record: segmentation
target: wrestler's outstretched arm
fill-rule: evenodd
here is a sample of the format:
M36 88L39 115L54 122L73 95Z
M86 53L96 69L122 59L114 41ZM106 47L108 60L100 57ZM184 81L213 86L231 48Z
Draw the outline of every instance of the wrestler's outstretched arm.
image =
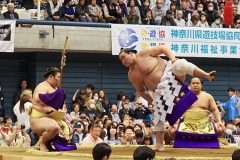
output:
M153 100L151 95L146 91L145 87L138 84L130 77L132 76L129 76L129 79L131 83L132 83L139 95L149 102L150 103L152 103Z

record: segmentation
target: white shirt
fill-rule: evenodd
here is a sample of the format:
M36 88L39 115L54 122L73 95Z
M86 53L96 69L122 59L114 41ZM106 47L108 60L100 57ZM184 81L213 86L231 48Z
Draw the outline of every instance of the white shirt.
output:
M174 20L176 22L177 26L184 27L185 27L185 20L183 19L178 20L176 17Z
M24 104L24 109L25 111L21 113L20 112L19 108L20 106L20 101L18 101L16 105L15 105L13 109L15 116L16 114L17 119L17 123L20 125L25 126L25 129L29 129L30 127L30 122L28 112L28 108L33 105L31 104L33 103L27 102Z

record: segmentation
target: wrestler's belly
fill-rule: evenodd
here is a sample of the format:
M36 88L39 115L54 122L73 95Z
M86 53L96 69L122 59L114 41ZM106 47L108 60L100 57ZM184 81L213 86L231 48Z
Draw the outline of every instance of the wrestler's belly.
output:
M163 74L164 70L164 67L163 69L159 69L153 72L146 76L144 76L144 80L145 86L146 86L152 91L156 91L154 90L158 87L157 86L160 82L160 80Z

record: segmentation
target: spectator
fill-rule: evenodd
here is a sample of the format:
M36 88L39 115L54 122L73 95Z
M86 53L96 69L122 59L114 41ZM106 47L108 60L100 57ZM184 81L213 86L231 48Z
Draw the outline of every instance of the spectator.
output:
M116 143L118 145L137 145L137 142L133 139L134 135L134 131L132 127L130 126L128 126L124 129L123 133L123 137L119 138L118 139Z
M78 103L74 103L72 107L72 111L73 110L70 114L70 115L73 121L74 120L79 120L80 119L79 110L80 112L80 107Z
M199 23L199 27L209 27L207 20L206 15L205 13L202 13L200 19Z
M3 7L1 3L0 5L0 19L3 19L4 17L2 13L2 11Z
M116 8L116 4L112 2L114 0L109 0L109 4L104 5L103 8L104 16L107 23L118 23L119 21L117 19L118 16Z
M207 21L209 26L211 26L211 25L215 20L218 15L218 11L214 9L214 7L212 6L214 6L212 2L209 2L207 6L209 7L207 8L209 9L205 10L206 16Z
M181 27L185 27L185 25L186 27L185 22L182 18L183 14L181 10L180 10L178 11L177 12L177 18L174 19L174 20L177 25L177 26Z
M180 10L181 5L181 1L179 0L171 0L170 9L173 13L173 9L172 8L171 10L171 5L176 7L174 9L176 10ZM175 13L175 15L176 15L176 14Z
M175 1L174 3L173 1L170 5L170 9L172 12L172 18L176 18L177 8Z
M136 10L135 9L131 9L129 12L129 14L125 19L124 23L127 24L141 24L141 22L140 18L137 14Z
M219 8L218 13L219 15L222 19L223 21L224 15L224 9L225 3L224 2L220 2L219 4Z
M124 0L118 0L118 4L117 2L116 5L118 7L116 7L118 15L118 23L124 23L125 18L128 16L127 8L124 2L122 1Z
M142 144L143 142L143 131L141 129L137 129L136 131L135 129L135 139L138 145Z
M118 113L122 108L122 102L125 101L125 94L122 92L118 92L117 97L118 103L117 101ZM120 116L120 118L121 118L121 117Z
M146 117L150 122L154 119L154 113L153 106L154 105L150 104L149 103L148 108L150 112Z
M90 99L89 101L88 99L88 105L86 109L85 110L85 111L89 117L89 119L92 123L94 121L94 117L98 116L97 115L96 107L96 103L94 99Z
M236 12L237 10L236 14L240 14L240 9L239 5L240 7L239 0L233 0L233 5L232 3L233 7L236 7Z
M232 155L232 160L239 160L240 158L240 149L238 149L234 151Z
M74 131L72 139L72 142L76 144L77 145L81 145L82 142L85 137L87 136L85 132L83 131L85 131L85 127L83 122L81 121L76 121L75 123L74 121L73 127Z
M86 92L84 90L80 90L80 93L79 90L79 88L75 93L73 97L72 98L73 105L74 103L78 103L80 107L80 111L85 109L87 107L85 106L84 105L86 97ZM78 92L79 92L79 97L77 99L76 96ZM83 3L81 2L85 0L80 0L80 3Z
M4 147L2 146L6 147L7 145L6 140L5 142L5 138L7 137L7 134L3 132L2 128L4 127L4 122L3 124L1 120L0 125L0 147Z
M200 19L201 14L205 12L203 12L203 6L204 8L203 4L199 3L196 10L193 11L192 15L197 15Z
M140 9L141 20L143 21L144 20L147 18L146 15L146 11L150 11L148 10L152 11L151 10L149 6L150 4L149 0L143 0L143 4Z
M232 131L232 134L235 135L240 135L240 122L239 122L235 125L236 129Z
M10 116L6 116L5 119L5 123L6 121L5 127L8 127L9 129L12 128L12 117Z
M81 145L95 145L102 142L104 141L100 138L99 138L101 131L101 126L100 126L97 124L93 124L90 129L90 134L88 134L88 136L83 140Z
M89 14L90 16L89 8L87 4L86 5L86 0L80 0L78 4L76 5L75 10L75 17L78 18L79 21L82 22L92 22L94 21L90 18ZM86 105L84 104L86 101L85 102L86 95L86 94L82 89L80 92L81 102L84 102L83 104L84 107ZM84 100L81 99L84 97Z
M86 91L87 95L84 106L88 106L88 100L92 99L93 95L94 87L92 84L90 84L86 86ZM97 1L95 0L94 0L95 2ZM93 1L93 3L94 3L94 2Z
M150 160L155 158L155 152L150 148L146 146L142 146L138 147L134 152L133 155L133 159L136 160Z
M107 130L107 135L104 139L104 142L108 144L115 145L117 141L117 129L111 122L109 125L108 123Z
M15 105L20 99L20 97L22 94L27 88L27 80L26 79L22 79L20 82L20 89L15 92L15 96L14 97Z
M240 90L239 88L236 94L237 97L240 98Z
M234 24L230 27L238 29L240 28L240 15L237 14L234 18L233 22L234 20ZM223 25L223 28L228 28L229 26L226 27L226 25Z
M34 1L33 0L18 0L19 3L21 3L21 7L25 8L26 10L33 9L34 9L35 5L34 7ZM20 2L22 1L22 3Z
M207 9L207 7L205 7L205 0L196 0L195 3L195 9L197 9L199 4L202 4L203 6L203 11Z
M127 12L129 15L130 10L134 9L136 12L136 14L140 19L141 22L141 17L139 9L136 5L135 2L135 0L129 0L127 4Z
M172 17L172 12L169 10L166 11L166 16L164 16L161 22L161 25L168 26L177 26L177 25Z
M234 18L237 14L238 7L237 9L237 7L233 7L233 16Z
M75 15L74 10L72 6L72 0L64 0L64 5L62 7L62 16L65 21L78 21L78 19L75 19L74 16Z
M14 12L14 4L12 3L8 3L7 5L7 9L8 11L3 13L4 19L19 19L19 17L18 13ZM21 24L16 24L17 27L21 27Z
M145 106L143 106L141 101L138 101L137 104L137 106L135 110L134 115L136 119L142 119L142 120L146 119L146 116L151 113L149 109Z
M222 18L220 16L216 16L215 18L215 22L212 23L211 28L223 28L222 22Z
M32 91L28 89L24 91L20 98L20 102L15 105L13 109L15 116L16 114L17 120L17 124L20 125L24 126L26 130L30 128L30 119L28 114L28 110L31 105L32 107Z
M153 145L153 140L151 136L149 135L145 135L143 139L143 144L146 145Z
M93 99L94 99L96 104L97 116L101 116L103 114L104 110L102 106L102 102L100 101L99 100L99 96L97 92L93 94Z
M92 151L93 159L96 160L108 160L112 151L111 147L107 144L105 143L100 143L98 144L94 147Z
M187 5L186 1L182 1L181 8L181 9L183 13L183 17L182 17L185 21L186 23L188 20L188 15L192 13L188 10L187 9Z
M142 20L142 24L151 25L157 25L157 24L154 18L153 18L151 10L150 9L145 12L146 16L145 17L147 18L143 19Z
M0 82L0 121L3 121L5 116L4 103L4 96L2 92L2 86Z
M188 23L187 21L187 26L190 27L199 27L199 22L200 24L198 15L194 14L196 15L192 15L191 19Z
M134 110L130 109L129 104L130 103L124 102L122 104L122 109L119 111L119 115L123 123L124 118L123 120L123 115L126 114L131 115L129 116L134 116Z
M93 20L93 22L97 22L104 23L106 22L104 18L103 20L103 13L101 7L97 5L96 0L91 0L91 4L88 6L89 8L90 15L89 15Z
M111 103L109 99L107 97L103 89L100 89L98 92L99 97L99 101L103 102L102 103L102 105L104 112L110 113L109 112L111 107Z
M113 111L108 114L108 117L112 119L112 121L114 121L118 123L122 122L121 121L121 119L118 113L117 112L117 107L114 103L111 108L113 108L110 110Z
M195 3L191 0L186 0L187 8L188 11L193 12L195 8Z
M64 19L60 16L62 16L61 3L57 0L49 0L46 5L47 16L46 20L55 21L64 21Z
M31 140L29 136L26 132L26 129L22 128L21 130L21 126L13 126L11 129L11 133L10 135L6 137L6 141L7 145L13 147L11 146L16 146L20 147L25 146L30 146L30 144Z
M152 11L153 17L155 20L157 24L158 25L162 24L161 23L162 18L165 16L166 12L166 10L162 8L163 6L164 1L162 0L156 0L156 6L152 8Z
M164 2L163 9L167 10L171 9L170 8L171 1L169 0L164 0Z

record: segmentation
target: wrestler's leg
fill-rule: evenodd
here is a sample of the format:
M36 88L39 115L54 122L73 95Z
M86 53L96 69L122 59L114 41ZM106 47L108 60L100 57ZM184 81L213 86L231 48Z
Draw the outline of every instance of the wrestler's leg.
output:
M156 144L152 149L155 151L164 151L164 145L163 143L164 141L165 127L166 129L165 122L159 121L157 125L154 126L155 133L156 137Z
M52 119L46 117L40 118L32 118L31 116L30 120L30 124L32 131L39 135L42 135L40 143L40 150L44 151L48 151L47 147L46 147L49 140L52 140L58 133L60 129L60 128L56 121Z
M184 59L180 59L176 60L173 64L172 69L173 73L177 76L185 76L183 75L187 74L191 76L195 76L208 79L209 81L213 82L215 78L216 74L216 71L212 71L208 73L199 68L193 64L189 62Z

